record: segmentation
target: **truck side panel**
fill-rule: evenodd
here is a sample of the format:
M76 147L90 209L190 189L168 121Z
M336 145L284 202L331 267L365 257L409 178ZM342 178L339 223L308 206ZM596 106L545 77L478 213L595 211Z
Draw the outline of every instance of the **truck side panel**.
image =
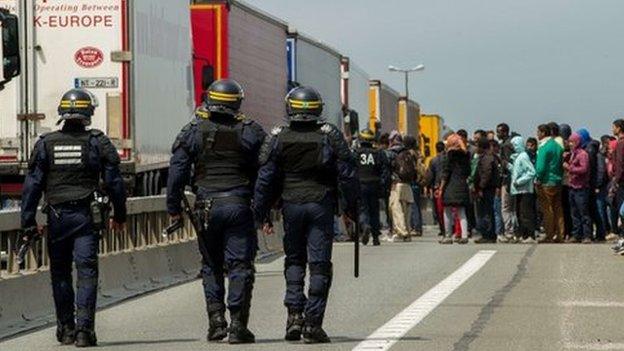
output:
M241 110L266 128L282 123L285 115L284 97L287 92L286 33L287 28L285 24L269 19L265 15L243 6L238 3L233 3L229 15L229 76L242 84L245 90L245 99Z
M325 49L306 38L299 36L296 42L296 52L297 56L296 65L296 72L297 82L303 85L310 86L318 90L323 98L324 104L323 116L325 120L343 130L343 122L341 97L340 87L341 57L335 53Z
M189 120L194 108L193 93L193 84L191 74L191 59L190 18L187 0L169 0L161 2L150 0L134 0L133 5L133 49L134 54L132 67L133 77L133 136L138 164L148 164L168 161L171 145L179 129Z
M398 104L399 94L388 86L382 83L381 88L380 96L381 104L380 108L381 116L382 133L386 132L389 133L394 130L397 130L398 126L397 124L398 116Z
M360 129L368 128L369 126L370 115L369 110L369 83L370 78L366 72L358 66L351 59L350 63L349 78L349 107L358 113L359 123Z

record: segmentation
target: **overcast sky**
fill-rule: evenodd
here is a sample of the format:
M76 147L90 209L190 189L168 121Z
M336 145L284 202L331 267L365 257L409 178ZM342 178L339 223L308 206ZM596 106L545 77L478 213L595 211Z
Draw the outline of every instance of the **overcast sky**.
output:
M585 126L596 136L609 132L611 123L615 116L624 117L624 0L467 0L246 0L252 4L289 22L299 30L330 44L352 59L372 76L404 92L402 76L387 71L387 65L411 66L424 62L427 70L414 76L410 84L410 96L421 104L425 113L441 113L451 128L493 128L499 121L507 121L516 131L533 134L537 124L549 121L568 122L576 129Z

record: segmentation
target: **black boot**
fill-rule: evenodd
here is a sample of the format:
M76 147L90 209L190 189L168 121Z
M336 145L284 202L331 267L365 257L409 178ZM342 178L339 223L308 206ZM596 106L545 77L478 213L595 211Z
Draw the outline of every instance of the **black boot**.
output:
M75 346L78 347L92 347L97 346L97 340L95 332L92 330L86 330L82 329L84 330L78 330L76 333L75 342Z
M219 341L224 339L227 335L227 322L224 315L224 311L215 311L209 313L209 328L207 338L208 342L215 341Z
M303 331L303 335L304 343L309 344L328 343L332 342L328 336L321 326L306 325Z
M301 335L303 330L304 320L303 315L301 311L289 310L288 315L286 330L285 340L290 341L298 341L301 339Z
M379 237L378 235L374 235L373 238L373 246L379 246L380 244Z
M362 235L361 241L363 245L367 245L370 239L371 234L370 232L370 228L365 228Z
M56 335L58 342L62 344L63 345L71 345L75 343L75 327L72 325L67 325L58 324L57 327Z
M240 344L255 343L255 336L247 327L248 319L249 317L248 312L244 312L239 310L239 311L230 311L231 319L231 324L229 330L229 336L228 340L229 344Z

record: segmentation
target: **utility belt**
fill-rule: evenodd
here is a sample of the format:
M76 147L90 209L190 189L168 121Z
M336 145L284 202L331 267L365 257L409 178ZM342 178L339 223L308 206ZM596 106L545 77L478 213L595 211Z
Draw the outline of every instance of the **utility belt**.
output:
M107 195L97 191L85 198L77 200L68 201L58 204L52 205L48 203L45 203L41 211L49 216L47 217L53 216L58 219L62 218L60 208L71 210L81 210L88 208L90 211L95 231L105 230L111 211L110 201Z
M198 222L200 225L202 230L207 231L209 228L211 211L215 207L226 205L238 204L247 206L251 205L251 198L230 192L212 192L204 198L195 202L195 206L194 213Z

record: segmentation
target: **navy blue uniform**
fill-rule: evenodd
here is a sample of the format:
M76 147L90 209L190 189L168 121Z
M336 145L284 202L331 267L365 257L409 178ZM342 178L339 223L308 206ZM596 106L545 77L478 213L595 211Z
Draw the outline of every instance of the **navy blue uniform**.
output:
M32 153L22 195L22 228L37 226L35 218L38 204L43 194L49 207L48 216L48 248L50 259L50 271L58 324L89 331L94 329L98 276L98 248L99 236L94 226L91 210L92 195L98 188L100 177L104 180L106 192L114 205L114 219L118 224L126 221L125 193L124 184L119 169L120 160L117 151L110 141L101 131L95 130L88 131L81 125L65 123L63 130L43 135L36 143ZM77 293L75 296L72 281L72 261L76 263L77 275Z
M253 186L259 165L258 156L266 134L258 124L246 118L208 112L201 107L192 121L183 128L173 146L173 154L170 164L167 192L167 202L168 212L172 215L179 215L183 211L180 204L184 188L188 183L193 183L199 207L206 207L211 200L213 205L209 209L209 217L202 220L204 229L198 235L199 250L202 256L202 274L204 290L208 313L225 311L224 299L225 295L224 273L227 273L229 281L228 308L231 313L241 311L247 315L250 306L254 277L254 269L253 264L257 248L257 238L254 219L250 208ZM194 165L194 173L191 180L191 169Z
M367 142L362 142L360 147L355 152L355 156L358 163L358 167L360 183L360 213L359 220L363 231L370 231L374 238L378 238L380 234L380 211L379 200L384 193L384 189L388 188L390 181L390 165L388 160L384 151L373 148L372 144Z
M259 172L255 190L254 207L257 217L263 219L268 218L270 208L281 195L285 235L284 239L286 292L284 304L291 311L305 312L306 325L318 326L322 324L332 277L332 265L331 261L333 237L333 222L337 207L355 219L358 188L357 170L354 159L340 131L330 124L318 124L314 122L291 122L289 127L274 128L272 138L264 145L261 159L263 164ZM309 264L310 278L308 297L304 294L304 282L306 269Z

